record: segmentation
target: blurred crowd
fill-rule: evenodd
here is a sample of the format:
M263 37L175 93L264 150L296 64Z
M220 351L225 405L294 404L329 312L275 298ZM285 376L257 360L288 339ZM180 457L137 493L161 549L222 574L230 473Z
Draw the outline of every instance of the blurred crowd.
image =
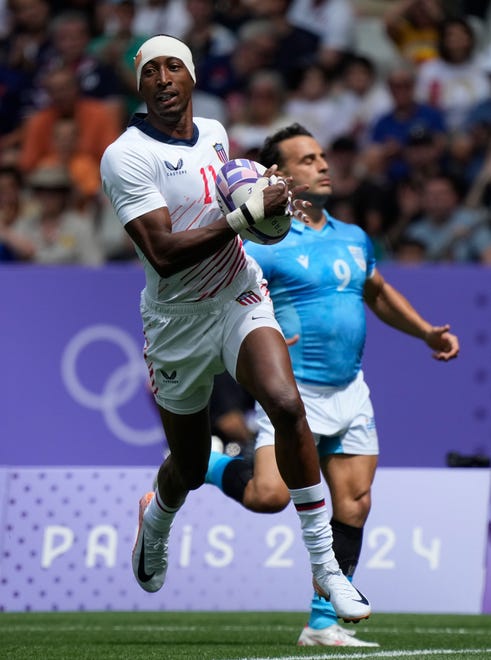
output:
M123 131L131 114L144 111L135 84L133 59L142 41L163 32L183 39L191 47L196 65L195 114L219 119L228 128L232 157L256 158L265 136L294 121L306 126L326 149L334 192L326 207L337 219L361 225L373 239L378 261L491 263L491 12L488 1L433 0L0 0L0 262L65 263L94 265L135 258L134 251L100 188L99 161L105 147Z

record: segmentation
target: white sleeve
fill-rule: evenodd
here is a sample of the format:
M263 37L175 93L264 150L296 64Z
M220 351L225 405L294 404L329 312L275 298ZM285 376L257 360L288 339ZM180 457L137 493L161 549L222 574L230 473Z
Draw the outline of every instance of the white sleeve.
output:
M342 2L337 2L333 7L329 15L329 20L326 20L322 29L321 42L321 46L327 49L331 49L348 50L354 46L355 15L353 9L350 3Z
M122 147L117 143L113 143L106 150L101 160L101 175L103 190L108 197L119 219L123 225L143 214L168 205L157 186L157 174L154 170L153 159L147 154L139 153L137 149L133 150Z
M434 74L434 67L432 62L428 61L421 64L416 76L415 85L415 99L421 103L428 103L430 99L430 91L432 82L439 79Z

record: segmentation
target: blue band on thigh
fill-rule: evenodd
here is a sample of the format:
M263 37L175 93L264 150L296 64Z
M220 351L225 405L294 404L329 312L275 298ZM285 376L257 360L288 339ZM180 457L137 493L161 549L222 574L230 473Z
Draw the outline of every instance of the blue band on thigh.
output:
M342 446L340 436L326 436L320 435L319 440L317 447L319 457L322 457L333 454L345 454Z

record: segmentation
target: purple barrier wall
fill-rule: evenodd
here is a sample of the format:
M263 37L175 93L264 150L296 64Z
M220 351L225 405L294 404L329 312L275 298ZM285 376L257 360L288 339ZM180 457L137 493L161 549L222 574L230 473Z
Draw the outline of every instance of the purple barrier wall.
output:
M99 269L5 266L0 269L0 298L2 305L0 360L2 367L0 406L2 425L2 441L0 445L0 464L21 465L154 465L160 461L163 434L147 389L147 373L142 354L143 338L138 310L139 296L143 283L143 273L137 265Z
M443 467L447 451L457 451L463 454L491 454L491 269L480 267L444 266L405 267L381 266L381 271L388 281L398 288L428 320L436 325L450 323L452 331L460 337L461 354L457 360L442 364L431 357L431 351L421 342L387 327L368 312L368 335L364 369L367 380L371 387L381 447L381 465Z
M147 466L158 465L165 440L147 389L147 376L141 352L143 341L137 304L144 277L138 265L115 265L100 269L5 266L0 266L0 421L0 466ZM491 359L491 269L476 267L401 267L381 265L381 272L434 324L449 322L461 339L462 357L447 365L432 360L429 350L420 342L388 328L368 313L368 338L364 369L372 391L381 445L381 467L444 467L446 452L453 450L464 454L491 453ZM10 506L0 509L0 526L7 530L3 543L10 543ZM0 470L0 501L7 501L6 473ZM491 609L491 585L485 586L484 611ZM400 521L414 530L421 526L405 516ZM378 504L371 513L371 526L377 523ZM468 503L469 489L458 495ZM468 477L481 481L481 476L472 471ZM132 540L125 536L125 544L130 546ZM491 561L491 539L487 559ZM432 518L440 519L438 509Z
M160 461L163 437L146 385L146 371L141 352L143 342L138 307L144 274L136 264L99 269L2 266L0 270L1 329L0 356L1 371L0 408L1 429L0 465L153 465ZM421 267L403 268L389 265L380 267L385 277L405 294L424 315L437 324L449 322L461 338L462 356L451 364L436 363L423 343L385 326L368 311L368 337L364 368L372 392L380 438L382 466L444 467L447 450L469 454L478 452L491 453L491 336L491 269L472 267Z
M165 586L155 594L145 593L137 584L131 571L131 551L136 532L138 498L151 484L155 471L147 468L0 468L0 569L0 611L38 610L288 610L308 612L312 591L308 557L300 538L298 518L291 505L278 515L252 514L208 484L190 494L174 524L169 545L169 570ZM374 612L416 612L481 613L484 559L490 470L486 470L381 468L376 475L373 493L374 506L365 530L363 550L356 576L356 584L369 596ZM476 503L470 508L462 492Z

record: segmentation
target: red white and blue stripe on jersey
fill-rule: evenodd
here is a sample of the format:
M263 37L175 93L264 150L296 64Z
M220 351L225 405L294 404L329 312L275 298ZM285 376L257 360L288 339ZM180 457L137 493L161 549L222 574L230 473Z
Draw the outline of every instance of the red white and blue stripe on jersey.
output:
M248 290L240 294L236 299L237 302L242 305L245 306L253 304L256 304L261 301L261 296L257 293L252 290Z

